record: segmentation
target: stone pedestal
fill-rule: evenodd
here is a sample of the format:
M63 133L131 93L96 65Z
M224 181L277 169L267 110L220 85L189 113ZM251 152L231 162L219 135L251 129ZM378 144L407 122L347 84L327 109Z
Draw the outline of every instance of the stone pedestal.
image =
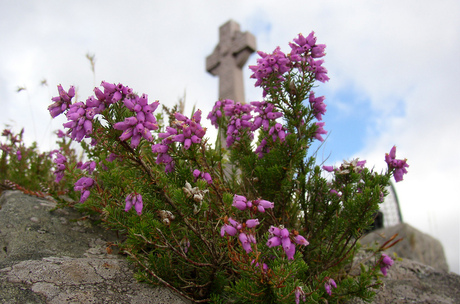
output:
M449 270L442 244L436 239L426 234L419 231L406 223L402 223L395 226L376 230L364 236L360 241L362 245L369 245L377 241L381 245L392 236L397 233L398 235L395 239L403 238L403 240L394 246L384 251L391 256L394 251L399 257L419 262L423 264L428 265L438 270L447 272Z

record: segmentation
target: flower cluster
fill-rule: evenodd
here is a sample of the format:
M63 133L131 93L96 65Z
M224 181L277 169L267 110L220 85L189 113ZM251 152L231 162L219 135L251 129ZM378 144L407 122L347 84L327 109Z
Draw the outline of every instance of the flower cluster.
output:
M122 122L118 122L113 125L114 129L124 131L120 137L120 140L125 141L131 138L130 145L134 150L139 144L142 137L148 141L152 141L153 137L151 133L152 130L158 130L158 125L156 119L153 113L157 108L159 104L158 100L148 105L148 97L145 93L140 97L134 94L131 94L122 100L126 107L136 115L127 118Z
M307 63L306 68L308 72L312 72L315 76L315 79L323 83L329 80L329 78L327 75L327 70L322 66L323 60L315 60L315 58L320 58L325 56L325 44L316 44L316 38L313 31L306 38L300 33L297 38L293 39L294 43L289 43L291 48L291 52L289 57L295 66L304 68L302 63Z
M325 98L324 96L316 97L315 96L314 92L311 92L309 98L310 106L311 104L312 111L318 121L321 121L322 119L322 115L324 115L326 111L326 104L323 102Z
M250 131L253 125L251 121L252 117L251 113L252 109L252 105L231 102L230 104L228 101L224 107L224 112L226 116L230 117L228 123L227 130L227 134L226 143L228 148L236 141L240 141L245 131L245 130ZM252 141L253 138L253 133L249 132L249 136Z
M125 200L125 212L127 212L134 206L135 209L138 215L141 215L142 213L143 205L142 194L132 193L128 195L127 196Z
M92 178L88 177L82 177L75 183L74 187L74 191L79 191L81 192L80 203L82 203L86 201L90 194L90 190L88 190L94 186L94 181Z
M94 161L89 161L84 163L80 163L82 162L77 163L77 168L83 171L85 171L85 170L90 174L92 174L96 167L96 162Z
M254 210L254 211L265 212L265 209L273 209L274 207L274 203L265 200L259 199L251 201L248 201L245 196L238 195L234 194L233 202L232 206L242 211L248 208Z
M101 85L104 89L103 93L98 89L96 87L95 91L96 97L101 101L105 101L107 105L108 104L112 104L117 102L121 100L126 96L132 94L133 92L132 88L130 88L119 83L118 85L104 81L102 81Z
M162 138L162 142L157 144L152 145L151 149L153 153L157 154L156 164L165 164L165 172L172 172L174 169L174 162L172 157L168 153L170 146L173 142L172 138L177 134L177 130L174 128L168 126L165 133L159 133L157 137Z
M254 119L251 129L251 131L255 131L262 126L264 131L268 131L270 127L270 120L276 120L284 115L280 112L275 111L275 106L269 102L263 101L262 102L258 101L254 101L250 103L254 108L254 112L259 113Z
M300 285L295 288L295 303L298 304L300 303L300 300L301 298L304 303L306 301L306 297L305 292Z
M408 159L400 160L396 159L396 148L397 147L393 146L389 154L387 152L385 155L385 160L388 165L390 171L394 169L394 178L396 182L402 181L403 179L403 175L407 173L408 172L406 168L410 166L406 163Z
M248 253L252 251L251 244L252 243L256 244L256 240L254 234L246 231L246 228L255 228L259 223L258 219L251 219L247 220L244 224L239 223L231 218L227 218L229 219L225 219L224 224L221 228L221 235L223 238L226 234L230 236L235 236L238 232L238 238L240 241L244 250Z
M211 184L212 182L212 178L210 174L206 172L201 172L200 170L196 169L193 172L193 176L195 177L195 181L199 178L201 178L205 180L208 184Z
M291 68L290 60L287 57L280 49L278 46L271 55L260 51L258 51L258 55L262 58L257 59L257 65L248 67L254 72L250 77L256 79L255 87L259 86L263 88L263 97L265 97L268 93L267 89L271 84L272 81L279 83L285 80L283 76L284 73L288 72Z
M330 297L332 294L332 287L337 288L336 282L331 278L328 278L325 284L325 289L326 291L329 295Z
M152 145L152 152L157 154L156 164L166 164L165 168L165 172L173 172L175 164L172 157L169 154L170 146L175 142L179 142L183 144L183 148L186 150L190 149L191 145L200 143L206 132L206 128L204 128L200 125L201 119L201 111L197 110L193 115L191 119L180 113L175 113L176 121L173 122L173 126L166 127L166 132L158 134L158 137L162 139L161 143Z
M76 102L78 103L71 104L66 115L69 122L64 123L63 126L69 129L68 132L70 138L79 142L84 138L89 136L93 131L92 120L96 112L94 108L88 107L85 103L81 102Z
M54 172L54 173L56 176L55 182L58 183L61 181L64 176L64 172L66 168L67 159L65 156L58 152L56 155L56 160L55 158L54 163L56 163L56 169Z
M317 128L316 129L314 135L315 138L322 142L324 141L324 138L320 135L324 135L327 134L327 131L323 129L323 126L326 124L323 122L316 122L315 124Z
M277 246L282 245L283 248L289 260L293 260L295 252L295 243L305 246L309 245L309 243L303 236L299 235L297 231L294 230L290 233L287 228L281 226L279 227L271 226L269 230L270 236L267 242L267 246L271 248Z
M64 91L61 85L58 86L59 96L51 98L55 102L48 107L50 114L53 118L67 111L66 115L68 122L64 124L64 127L69 129L67 132L72 139L80 142L84 137L90 137L93 131L92 121L95 115L101 113L107 106L125 98L128 95L132 95L132 89L121 84L117 85L102 81L101 86L105 89L102 91L97 87L94 89L95 95L90 97L84 102L71 103L71 99L75 96L75 89L72 85L68 92Z
M175 113L177 131L177 135L172 138L173 141L182 143L185 150L187 150L191 147L192 143L196 144L200 143L207 130L200 125L201 119L201 110L197 110L193 115L191 119L180 113Z
M218 128L219 126L218 120L221 118L223 113L222 112L224 107L226 106L234 103L233 100L227 99L226 100L218 101L217 101L213 107L212 111L208 114L207 119L211 120L211 124Z
M382 257L380 263L380 269L383 275L386 276L387 274L387 270L393 265L394 261L387 255L383 253L382 252Z
M71 104L71 100L75 95L75 87L71 86L67 92L63 89L61 85L58 85L58 88L59 96L51 98L53 99L51 100L55 102L49 106L48 109L52 118L55 118L69 108Z

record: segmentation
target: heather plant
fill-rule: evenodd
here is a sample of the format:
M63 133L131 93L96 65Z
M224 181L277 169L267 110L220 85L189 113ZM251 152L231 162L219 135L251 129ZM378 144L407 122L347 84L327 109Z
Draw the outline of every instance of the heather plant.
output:
M313 32L305 37L301 34L290 43L290 54L283 53L279 47L269 54L260 51L256 65L250 67L256 85L262 89L262 100L243 104L229 100L219 100L207 117L220 133L214 146L207 137L200 110L193 111L190 117L174 108L160 107L159 101L151 102L146 94L138 94L128 86L103 81L88 100L71 102L76 94L72 86L67 92L61 86L49 109L53 117L63 114L69 119L64 125L70 138L81 143L88 161L73 168L65 165L65 159L58 155L56 175L74 175L73 190L79 194L78 200L84 207L100 213L104 225L119 232L122 238L118 246L138 267L137 279L169 287L186 298L198 302L229 303L313 303L342 302L354 297L370 300L373 295L372 289L381 284L379 278L391 270L392 258L380 252L395 243L392 239L379 248L371 249L358 256L359 238L369 228L384 197L392 175L399 182L407 171L407 160L397 160L394 146L385 157L389 169L380 173L366 167L366 160L353 159L336 166L318 164L314 152L308 150L315 141L324 141L325 124L322 120L326 110L323 96L317 97L313 91L316 82L326 82L329 78L323 65L326 45L317 43Z
M62 131L57 133L61 139L57 142L59 149L47 152L40 152L35 141L28 147L23 139L24 128L19 133L15 133L12 129L7 127L3 131L1 135L4 139L0 141L0 182L5 186L15 188L20 187L29 193L36 192L40 192L40 195L50 194L63 194L69 187L69 183L72 179L67 179L60 183L64 176L64 166L71 163L76 164L76 155L75 151L71 146L71 142L64 137Z

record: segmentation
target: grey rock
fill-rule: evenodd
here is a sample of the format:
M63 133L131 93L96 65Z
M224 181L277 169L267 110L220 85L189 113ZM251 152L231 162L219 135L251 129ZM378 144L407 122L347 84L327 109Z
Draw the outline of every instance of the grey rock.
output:
M360 241L362 245L371 245L376 242L381 245L390 237L397 233L398 235L395 239L403 238L403 240L394 246L384 251L391 256L395 251L398 257L413 260L432 267L441 271L449 271L447 262L442 245L440 241L426 234L419 231L413 227L405 223L402 223L395 226L380 229L370 233L363 237Z
M396 261L388 271L387 276L382 279L384 284L377 292L373 302L374 304L387 303L401 304L404 303L418 303L435 304L460 303L460 276L456 274L440 271L430 266L424 265L418 262L406 259ZM359 300L349 301L350 304L360 304L365 302Z
M18 191L4 191L0 199L0 303L53 303L189 303L166 288L155 288L149 285L137 282L134 278L134 269L124 258L116 254L107 254L107 243L117 240L115 234L100 227L89 220L82 220L82 215L73 209L54 209L57 205L52 201L28 196Z

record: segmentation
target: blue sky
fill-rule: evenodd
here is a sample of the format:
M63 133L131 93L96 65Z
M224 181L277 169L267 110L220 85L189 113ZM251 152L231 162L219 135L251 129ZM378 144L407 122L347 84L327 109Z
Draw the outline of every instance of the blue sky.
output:
M96 85L101 81L120 82L167 104L173 104L186 92L187 112L195 105L206 113L210 110L217 96L218 80L205 72L205 59L213 50L218 40L218 27L230 19L237 21L243 30L252 32L257 38L258 49L270 53L278 44L283 51L289 52L288 42L300 33L307 34L314 29L319 42L328 45L325 61L331 80L315 89L317 95L326 95L327 112L323 119L326 123L325 129L331 131L329 139L320 152L331 164L356 157L367 160L369 166L384 169L383 155L396 145L398 158L408 158L409 172L404 181L396 185L405 222L441 240L452 271L459 273L459 228L460 198L453 190L458 187L460 167L460 105L458 101L460 72L460 3L454 0L432 1L361 0L345 1L267 1L258 0L214 1L133 1L128 5L123 1L46 1L6 0L0 2L0 108L0 125L9 124L18 131L25 126L27 142L37 140L42 148L48 148L54 142L50 132L59 128L64 121L51 121L46 109L52 96L57 94L56 85L60 83L65 87L76 84L81 100L91 94L94 81L86 54L96 54ZM261 93L249 76L249 70L244 70L247 101L261 100ZM16 93L17 86L25 86L27 91ZM252 55L247 64L255 64L257 56ZM44 78L49 86L39 85Z

